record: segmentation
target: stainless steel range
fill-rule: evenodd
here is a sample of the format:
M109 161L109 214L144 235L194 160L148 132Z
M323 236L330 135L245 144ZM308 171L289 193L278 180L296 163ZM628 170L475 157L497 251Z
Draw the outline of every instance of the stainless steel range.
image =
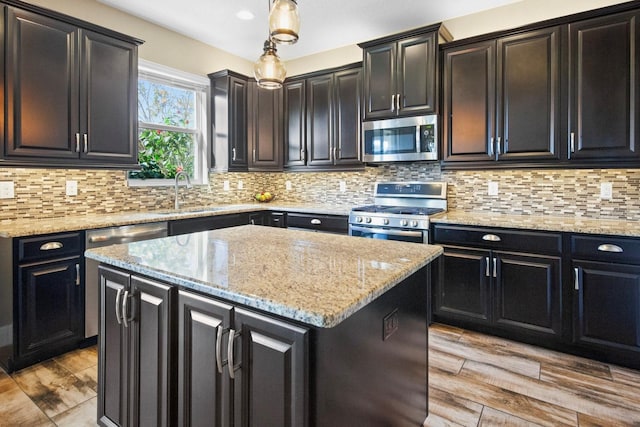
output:
M428 243L429 216L447 211L447 182L377 182L374 188L374 205L352 208L349 218L349 234L353 236L390 240L396 240L420 243Z

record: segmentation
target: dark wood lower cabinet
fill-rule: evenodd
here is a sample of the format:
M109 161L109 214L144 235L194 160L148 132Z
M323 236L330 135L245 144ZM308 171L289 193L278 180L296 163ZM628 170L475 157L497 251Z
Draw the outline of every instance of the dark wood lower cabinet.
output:
M173 316L175 288L153 281L101 266L99 270L100 278L100 307L98 423L103 426L173 426L176 402L171 399L171 391L175 386L175 376L173 366L176 362L174 352Z

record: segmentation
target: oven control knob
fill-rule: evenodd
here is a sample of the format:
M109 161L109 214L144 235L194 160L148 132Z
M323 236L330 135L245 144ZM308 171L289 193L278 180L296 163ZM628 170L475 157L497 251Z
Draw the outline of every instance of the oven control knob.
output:
M389 219L385 218L383 221L384 224L387 225L389 224Z
M418 225L418 221L414 220L412 221L411 222L411 226L413 227L417 227Z
M405 226L407 226L408 222L408 221L403 219L403 220L400 221L400 225L404 227Z
M369 217L366 218L366 223L371 223L372 219Z
M356 218L356 222L361 223L363 220L363 218L359 216L357 217Z

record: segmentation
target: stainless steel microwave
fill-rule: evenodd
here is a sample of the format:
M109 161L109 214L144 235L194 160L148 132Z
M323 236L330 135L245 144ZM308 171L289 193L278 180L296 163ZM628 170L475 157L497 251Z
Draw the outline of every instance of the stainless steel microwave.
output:
M385 162L438 160L438 115L432 115L420 116L363 122L363 161L368 163Z

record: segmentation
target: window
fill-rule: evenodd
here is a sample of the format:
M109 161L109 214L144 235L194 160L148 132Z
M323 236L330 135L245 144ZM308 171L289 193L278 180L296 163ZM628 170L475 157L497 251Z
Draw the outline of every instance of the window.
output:
M177 172L184 171L188 174L193 184L208 184L207 152L208 142L207 128L208 80L204 78L145 61L140 59L139 68L138 91L138 160L142 169L128 172L129 186L172 185Z

